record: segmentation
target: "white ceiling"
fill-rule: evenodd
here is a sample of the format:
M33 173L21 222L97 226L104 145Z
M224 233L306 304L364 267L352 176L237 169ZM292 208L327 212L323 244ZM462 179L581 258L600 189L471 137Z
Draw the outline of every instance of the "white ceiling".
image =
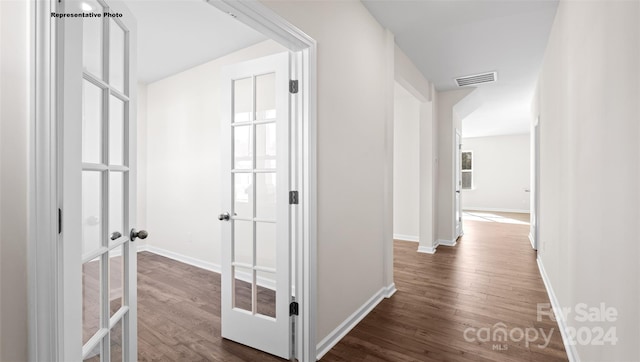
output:
M264 36L210 5L202 0L179 0L167 1L145 0L127 0L127 5L137 20L138 36L138 81L145 83L153 82L265 40Z
M475 137L529 132L531 101L557 5L557 0L470 1L466 0L451 1L433 0L414 1L398 0L361 0L378 21L395 34L396 43L412 60L425 76L441 91L455 89L454 78L490 71L498 71L498 82L479 86L476 91L482 105L463 120L463 137Z

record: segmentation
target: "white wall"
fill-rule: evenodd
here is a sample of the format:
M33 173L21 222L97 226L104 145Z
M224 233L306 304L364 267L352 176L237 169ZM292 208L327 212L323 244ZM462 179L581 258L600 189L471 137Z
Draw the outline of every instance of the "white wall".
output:
M30 73L29 65L31 60L29 23L30 5L25 1L0 1L0 189L0 361L27 361L27 330L27 228L28 144L30 117L29 85Z
M386 212L385 196L392 192L392 184L385 181L392 171L386 161L392 149L386 142L388 133L393 131L392 123L393 64L389 64L389 56L393 62L393 43L388 45L387 32L375 20L360 2L352 1L331 2L267 1L269 7L315 39L318 44L318 112L317 129L318 151L317 157L318 191L318 316L317 337L320 342L383 288L385 281L384 250L391 242L391 227L387 239L385 225L392 220L392 214Z
M197 260L210 267L220 266L220 230L217 216L220 212L220 122L220 74L223 66L284 51L283 47L272 41L266 41L153 83L146 86L146 139L143 131L139 140L141 147L146 143L146 151L140 150L139 160L146 158L146 186L141 184L139 199L141 203L138 214L143 223L145 216L149 234L147 244L151 247ZM140 105L145 99L145 87L140 87ZM141 122L138 126L142 132L145 120L141 114ZM144 168L142 164L140 175L144 177ZM142 200L146 196L146 210Z
M473 151L473 190L463 190L462 195L463 209L472 210L505 211L518 212L529 212L530 198L530 193L524 191L530 187L530 134L525 134L470 138L463 138L462 151Z
M561 1L551 33L539 82L538 104L541 136L540 163L540 214L539 257L548 276L550 284L561 307L575 308L578 302L597 308L601 303L618 310L617 322L601 324L575 321L575 313L568 316L567 324L573 328L601 326L606 328L615 327L618 341L615 346L578 345L570 349L583 361L640 361L640 254L637 228L640 218L639 166L640 160L640 2L583 2Z
M418 123L419 145L418 155L419 181L419 210L418 215L419 219L418 236L419 244L418 251L432 253L436 250L437 230L436 214L437 206L437 185L438 123L433 120L437 119L435 103L436 93L432 85L417 68L401 49L396 45L394 49L394 80L419 101L419 119Z
M420 102L397 83L394 98L394 150L393 173L393 231L394 239L413 241L418 241L419 235L420 170L419 166L420 146L420 134L419 130L420 124Z
M138 133L137 144L137 218L135 227L139 230L148 230L147 221L147 138L147 84L137 83L137 135ZM147 244L147 240L138 239L137 243L139 248Z

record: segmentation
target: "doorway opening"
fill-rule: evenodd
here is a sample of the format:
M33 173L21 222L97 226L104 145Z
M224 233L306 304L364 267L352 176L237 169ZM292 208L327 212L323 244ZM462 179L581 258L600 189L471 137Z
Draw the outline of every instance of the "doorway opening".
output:
M484 222L519 224L529 224L530 204L530 175L532 158L530 152L530 134L514 134L478 137L468 137L462 139L461 159L463 220L470 220Z
M150 231L150 237L138 245L138 356L155 359L160 349L166 359L232 357L253 354L261 360L277 359L257 351L247 352L232 340L284 357L290 357L288 300L296 288L279 286L278 278L295 271L295 258L289 257L290 246L285 248L288 262L279 254L278 261L293 265L284 274L276 269L276 248L289 240L291 246L297 239L288 237L288 205L284 205L287 216L276 221L275 209L282 208L281 196L288 193L289 169L276 172L276 150L285 151L284 158L278 157L278 165L288 165L290 147L287 128L276 133L276 129L295 121L286 117L288 100L276 113L276 99L288 99L289 49L204 2L173 2L160 3L127 2L139 24L138 55L138 140L141 152L138 162L138 220L139 227ZM251 69L239 79L225 78L229 68L272 57L280 53L278 73L270 73L271 68L258 71ZM262 317L240 323L225 322L236 309ZM256 337L256 321L282 326ZM220 211L232 211L231 221L217 220ZM227 329L243 324L243 331L235 334ZM228 244L235 245L229 255L224 253ZM154 43L156 37L167 39L162 44ZM178 344L178 349L166 344L162 340ZM226 129L229 122L243 125ZM230 157L234 160L232 166L224 168ZM234 172L229 185L226 181L230 171ZM276 84L282 88L276 97ZM225 268L231 258L233 267ZM232 225L234 231L225 230Z
M58 29L59 38L51 45L52 52L38 52L36 77L39 83L60 82L65 86L44 87L44 97L38 99L39 103L49 98L54 99L57 91L59 100L56 106L56 112L36 117L36 122L43 127L35 137L47 137L51 140L49 154L60 154L62 158L58 160L54 159L39 164L35 173L37 179L39 175L46 175L40 179L51 179L51 184L37 186L37 193L51 196L38 199L37 209L50 210L49 220L63 220L63 226L75 225L75 219L82 220L79 225L86 221L85 226L105 225L96 227L98 237L101 241L99 268L93 273L95 284L101 285L100 290L92 294L83 289L82 280L90 280L82 271L82 260L66 257L76 255L69 250L79 250L84 240L81 232L72 237L71 228L65 228L66 232L60 236L65 241L58 244L61 250L53 250L48 253L39 253L36 260L30 260L35 276L35 285L46 284L53 286L36 295L32 296L35 324L43 327L33 331L29 338L35 341L37 335L42 343L33 343L31 353L36 359L51 360L74 360L98 358L102 355L108 360L136 360L138 345L136 338L136 323L135 313L138 308L135 289L136 254L132 254L145 236L145 232L135 230L130 233L122 232L107 234L106 215L111 215L108 207L121 201L123 224L119 229L126 230L126 224L140 228L136 221L136 201L154 208L163 197L177 196L178 202L191 201L185 195L191 191L178 182L174 184L180 186L168 190L157 198L148 188L157 187L149 179L150 174L146 173L138 180L135 175L137 169L136 144L137 139L136 111L140 110L146 120L141 123L147 138L141 137L144 151L150 150L148 137L150 114L165 105L149 106L153 102L157 102L159 98L174 100L181 97L180 92L170 92L157 87L151 92L146 85L140 93L135 91L135 56L138 50L135 46L136 24L108 19L94 27L102 45L98 49L98 59L102 58L103 64L107 64L109 70L104 70L105 78L112 80L115 73L110 65L121 63L124 69L124 93L118 93L117 83L112 90L109 83L102 84L100 77L92 78L90 72L84 66L84 78L99 88L96 92L94 99L101 102L84 103L90 92L83 92L82 87L75 87L74 79L82 79L82 50L91 48L91 42L83 43L82 35L88 32L83 31L81 21L69 22L75 25ZM315 73L315 45L314 41L260 4L239 4L222 1L215 4L217 8L223 10L222 15L245 23L267 34L281 44L286 44L284 48L273 41L266 45L262 42L254 46L285 52L285 58L291 66L286 69L284 78L292 77L300 82L299 94L291 99L291 108L287 105L282 113L291 114L296 122L291 122L291 131L286 138L286 147L289 148L289 140L298 147L291 149L293 156L288 161L296 171L284 176L300 195L299 209L288 216L294 221L290 230L285 230L297 244L288 257L296 261L285 273L295 275L295 284L286 287L298 291L296 297L300 302L300 312L290 330L296 337L291 344L292 352L285 357L294 356L303 361L314 359L315 353L314 320L315 302L315 260L310 256L315 254L315 213L312 206L315 201L314 159L315 155L315 93L314 89ZM100 110L96 113L99 123L95 130L104 132L111 136L115 134L111 127L110 111L112 115L124 114L122 135L125 141L122 157L124 165L112 165L109 161L113 155L109 154L109 158L101 158L97 164L85 162L79 165L94 173L115 172L125 173L121 180L122 188L118 189L105 188L105 185L118 186L118 180L111 180L110 175L107 182L96 188L105 194L114 196L106 200L100 200L99 217L83 217L96 215L83 215L90 207L60 207L62 196L68 199L74 190L64 177L46 177L56 165L73 164L75 159L67 159L68 151L67 145L92 144L86 141L86 132L77 132L81 135L77 141L67 129L78 129L86 120L79 108ZM179 129L168 127L164 130L171 136L163 138L165 147L176 139L183 142L182 146L194 145L200 151L198 161L187 157L170 158L178 152L164 154L167 158L155 158L158 154L162 155L162 148L155 148L151 161L148 152L142 155L147 170L152 169L148 162L174 163L178 168L166 174L164 180L181 181L176 175L196 167L206 168L211 165L212 154L206 154L206 145L186 142L185 133ZM195 244L196 234L206 230L213 223L219 210L219 204L213 205L210 200L197 204L207 198L202 197L191 203L190 207L204 206L204 212L211 216L211 221L205 225L193 223L196 215L192 214L186 217L175 208L171 213L171 221L187 221L175 227L181 229L182 235L176 239L178 243ZM38 24L45 25L39 27L38 39L49 39L54 24L47 15L51 10L63 12L72 10L80 12L95 11L91 4L67 2L60 4L54 2L38 4ZM169 106L168 112L172 116L191 120L196 119L197 126L203 126L204 122L219 122L219 117L212 117L192 102L190 106L184 107L186 114L181 114ZM118 309L123 315L127 313L128 322L125 318L122 327L109 325L111 297L110 286L114 291L126 294L120 298L127 307ZM90 314L92 310L99 318L99 329L86 340L74 337L84 334L83 323L73 323L73 321L90 320L84 316ZM204 187L198 190L201 196L208 193L216 193L211 183L207 184L205 178L195 175L196 183L200 181ZM128 243L119 256L111 252L111 241L121 239ZM86 314L81 306L91 304L83 298L91 295L98 296L101 305L97 308L86 308ZM214 265L196 257L191 257L187 262L200 268ZM112 110L109 106L105 106L105 99L112 100L108 96L117 98L111 104L117 104L117 100L127 102L119 109ZM76 302L55 310L53 301L75 299ZM114 10L109 1L95 1L95 7ZM254 288L252 304L256 302L257 286L264 287L261 282L256 283L256 271L253 275ZM123 29L120 43L111 39L114 29ZM148 208L142 212L140 220L149 223L155 216L149 215ZM154 243L153 237L154 231L150 230L151 237L140 248L150 250ZM38 239L38 243L56 242L58 237L51 235ZM118 50L111 49L110 44L121 44L124 58L117 58ZM251 124L255 128L251 139L255 147L258 137L258 124ZM54 67L46 66L57 62L61 64L59 73L50 73ZM57 125L66 132L62 135L48 132L48 129L55 129ZM136 184L142 184L145 189L136 197ZM149 11L158 15L160 5L154 4ZM242 56L228 58L230 64L238 63ZM114 272L122 268L130 278ZM201 256L207 252L190 245ZM197 3L205 6L210 10L220 12L206 3ZM185 255L174 252L170 255L175 259ZM242 48L243 56L247 57L252 52ZM67 123L77 121L77 127L67 127ZM110 337L122 338L120 343L114 343ZM135 106L139 96L142 109ZM58 144L65 152L56 153ZM266 126L268 120L261 120L260 126ZM141 21L137 29L142 30L145 24ZM106 141L102 139L102 144L108 144L110 140L106 135ZM102 251L105 247L108 253L105 259ZM85 187L75 187L76 191L88 189ZM170 315L166 314L158 317L169 319ZM209 87L209 94L218 92ZM133 244L135 236L139 237L137 244ZM57 193L57 189L64 189L65 193ZM133 285L133 290L121 292ZM111 347L121 347L120 353ZM269 139L269 132L265 132L264 138ZM62 265L60 256L66 256ZM83 255L90 263L94 260ZM115 54L115 61L108 57ZM258 77L265 74L255 74L254 79ZM79 298L69 298L69 296L83 296ZM213 137L208 142L218 141ZM159 324L170 329L168 324ZM129 13L128 9L123 9L123 13ZM155 64L150 64L148 68L154 68ZM72 220L70 224L64 224L67 220ZM293 340L288 334L285 339ZM181 98L184 102L193 100ZM104 146L101 151L110 150ZM103 62L106 58L113 62ZM254 94L259 93L254 86ZM63 208L65 218L61 217ZM108 160L103 168L104 159ZM199 90L206 87L201 84ZM198 112L202 113L198 116L193 115ZM116 279L122 279L119 285ZM253 102L256 107L257 97ZM74 117L67 117L68 112ZM68 172L66 165L63 172ZM37 109L48 109L46 106ZM154 163L153 167L161 167ZM71 32L72 28L79 31ZM132 146L126 146L128 141ZM119 262L123 257L125 262ZM65 58L60 57L64 52ZM158 301L165 301L161 297ZM303 219L305 223L299 223ZM62 334L57 332L64 330ZM175 281L180 284L180 280Z

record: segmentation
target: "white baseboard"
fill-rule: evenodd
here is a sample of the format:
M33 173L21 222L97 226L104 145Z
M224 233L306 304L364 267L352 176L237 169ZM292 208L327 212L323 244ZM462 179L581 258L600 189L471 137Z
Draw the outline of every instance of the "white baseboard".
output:
M434 254L436 251L437 245L432 247L424 246L419 246L417 251L421 253Z
M366 316L386 297L390 290L395 290L395 286L393 284L382 288L377 292L351 315L346 319L343 322L321 341L317 344L317 360L319 360L329 351Z
M537 250L535 243L535 242L531 233L529 233L528 236L530 242L533 249L536 250Z
M476 211L498 212L517 213L530 213L530 210L526 209L519 209L497 208L475 207L463 207L463 211L469 212Z
M562 311L561 307L549 279L540 256L537 257L537 262L542 279L551 303L562 338L566 353L570 362L579 362L580 359L575 345L568 343L569 339L567 330L567 326L564 314L556 311Z
M221 266L218 264L205 261L167 250L150 245L139 246L137 251L140 252L145 251L162 256L190 265L219 274L221 274ZM262 277L257 277L257 285L268 289L275 290L275 281L271 279ZM248 283L252 283L252 274L241 272L236 274L238 279Z
M148 251L148 245L145 243L138 243L137 246L137 252L141 252Z
M419 237L414 235L397 234L393 234L393 239L395 240L399 240L415 242L419 242Z
M390 298L397 290L394 282L392 284L386 287L385 294L385 298Z
M457 241L456 240L452 240L438 239L437 241L437 245L449 246L452 247L457 245Z
M221 272L221 266L218 264L205 261L171 251L153 246L151 245L147 245L145 251L162 256L190 265L220 274Z

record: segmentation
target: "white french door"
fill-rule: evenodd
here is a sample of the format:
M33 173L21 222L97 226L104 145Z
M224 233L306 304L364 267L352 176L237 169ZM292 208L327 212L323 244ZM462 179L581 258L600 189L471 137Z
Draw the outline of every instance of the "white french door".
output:
M136 166L135 72L136 36L135 20L122 3L108 0L65 0L58 3L57 13L83 14L87 16L56 19L58 78L59 83L57 107L60 130L60 189L58 193L61 222L58 259L61 273L58 287L59 305L58 320L60 327L58 359L64 361L137 361L136 302L136 237L146 238L146 231L135 232Z
M291 297L291 262L289 184L290 161L289 156L290 135L289 86L289 53L282 53L226 67L222 75L223 112L221 129L222 173L222 213L219 218L222 223L222 261L221 326L223 337L284 358L289 358L291 342L289 308Z

